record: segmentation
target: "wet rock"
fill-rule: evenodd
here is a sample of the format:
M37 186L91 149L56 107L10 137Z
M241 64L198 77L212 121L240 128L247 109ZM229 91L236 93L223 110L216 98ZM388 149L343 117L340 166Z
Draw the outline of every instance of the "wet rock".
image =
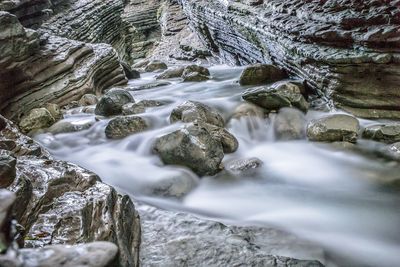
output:
M63 133L67 133L76 132L89 129L94 123L94 121L85 122L83 123L79 123L68 121L61 121L56 123L46 130L50 133L54 135Z
M27 115L22 118L19 124L20 128L23 133L28 133L35 130L38 130L50 127L55 121L54 117L51 114L46 108L37 108L32 110L27 114Z
M309 106L308 102L307 102L302 94L302 88L296 84L288 82L280 82L274 84L270 86L265 86L259 87L252 89L247 90L243 95L243 99L250 102L255 104L268 110L278 110L285 107L295 107L299 109L304 112L306 112Z
M16 159L12 154L12 153L6 150L1 150L0 148L0 188L5 188L11 185L16 177Z
M126 90L133 91L139 91L143 90L152 89L158 87L167 86L171 84L170 82L164 81L157 81L155 82L147 83L145 84L132 87L131 87Z
M95 113L96 115L109 116L118 115L122 113L122 108L125 104L134 102L134 100L131 94L127 91L123 89L112 89L109 91L102 97L101 98L96 106Z
M232 117L236 119L239 119L243 117L253 117L264 118L266 114L267 111L264 109L258 106L251 103L246 102L241 104L236 108Z
M239 81L241 85L245 86L246 85L259 85L263 84L272 83L286 78L285 72L279 68L273 65L263 64L256 64L245 68L242 73Z
M157 153L165 164L179 165L188 167L200 176L209 175L213 175L221 170L220 165L223 158L224 157L222 144L216 140L206 129L197 125L190 124L176 131L157 138L154 145L154 152Z
M118 248L115 244L108 242L92 242L94 243L82 244L73 246L59 245L54 245L36 249L23 249L19 251L23 262L25 262L24 267L74 267L78 266L83 267L108 267L117 266L118 262L117 253L118 255Z
M152 61L148 63L144 70L147 72L154 72L167 69L168 67L164 62L156 61Z
M63 115L61 110L59 106L60 105L50 103L46 103L44 107L48 110L55 120L56 121L57 121L63 118Z
M1 131L7 126L7 122L5 118L1 116L0 117L0 131Z
M362 137L367 139L371 139L377 141L387 143L392 143L399 142L400 140L400 123L390 123L386 124L382 124L369 126L365 128L362 134Z
M311 121L307 127L307 137L312 141L328 142L343 141L349 142L353 143L357 141L358 134L359 128L359 122L355 117L347 115L341 114L335 114Z
M79 103L81 106L85 106L96 105L98 102L99 101L96 95L92 94L84 94L79 101Z
M273 126L274 130L275 138L279 140L290 140L305 139L306 135L306 121L305 117L303 113L296 109L290 108L282 108L279 112L275 118Z
M155 100L142 100L136 103L129 103L123 106L122 109L122 113L125 115L130 115L144 113L146 110L146 108L154 107L158 107L166 104L163 102Z
M257 170L259 168L263 165L263 163L260 159L256 158L247 158L243 159L237 159L230 161L229 162L225 164L225 169L237 175L253 175Z
M150 62L151 61L147 59L143 59L141 60L140 60L132 65L132 68L136 69L145 68Z
M396 142L398 143L391 144L386 146L382 149L379 151L381 155L391 160L400 161L400 142Z
M204 128L211 134L213 138L222 144L224 154L225 153L233 153L237 150L239 145L238 141L235 137L225 129L211 124L205 123L195 123L195 125L198 125Z
M134 69L131 69L131 67L125 63L123 62L121 62L121 64L123 68L125 75L127 79L136 79L140 78L140 72Z
M170 117L171 124L178 121L189 122L193 122L195 121L208 123L220 127L224 127L224 120L221 115L214 110L210 107L206 105L196 101L187 101L172 110Z
M184 82L200 82L209 80L209 77L204 75L197 72L192 72L183 76Z
M177 68L169 69L165 71L156 77L156 79L163 79L180 78L182 76L185 69L184 67L179 67Z
M11 227L12 227L11 223L13 212L12 212L14 201L15 203L16 198L15 194L7 190L0 189L0 256L4 253L11 244L13 240L12 231ZM0 262L1 265L1 259Z
M77 108L81 106L80 102L78 101L70 101L69 103L64 106L63 105L63 110L69 110Z
M106 137L110 139L120 139L128 136L132 134L140 132L145 130L148 126L145 120L139 117L135 116L120 116L111 120L106 127L105 130Z

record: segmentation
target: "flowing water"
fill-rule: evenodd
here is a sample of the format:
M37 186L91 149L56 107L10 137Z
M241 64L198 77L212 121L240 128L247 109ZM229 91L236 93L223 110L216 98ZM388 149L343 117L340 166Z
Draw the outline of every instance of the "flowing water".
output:
M362 153L329 145L309 142L305 140L293 141L276 141L272 132L273 119L258 119L252 118L230 119L232 112L241 102L241 94L245 89L237 83L242 68L215 66L210 69L213 77L210 81L198 83L183 83L173 79L169 85L131 92L136 100L165 100L167 105L147 109L141 116L150 123L151 129L117 141L107 140L104 133L107 120L97 121L90 129L79 132L54 135L42 134L34 137L57 158L69 161L94 171L106 182L139 199L167 208L179 209L211 217L218 220L244 224L275 226L318 244L333 255L352 261L353 266L400 266L400 199L397 194L383 190L379 185L383 180L400 178L400 169L397 164L376 158L370 153ZM218 109L227 121L227 129L240 140L238 152L225 156L224 162L238 158L258 157L264 163L256 174L238 176L222 174L212 177L199 178L189 170L180 167L164 166L156 155L151 152L152 145L156 137L179 128L182 124L169 124L169 115L172 109L186 100L196 100ZM177 183L175 191L192 190L184 197L177 199L154 195L156 185L171 180ZM96 121L93 115L80 112L71 112L64 118L78 124ZM127 88L134 88L140 85L155 82L154 75L150 73L130 82ZM326 115L320 112L310 111L307 115L307 120ZM361 145L367 150L377 144L362 140ZM374 122L360 121L364 125Z

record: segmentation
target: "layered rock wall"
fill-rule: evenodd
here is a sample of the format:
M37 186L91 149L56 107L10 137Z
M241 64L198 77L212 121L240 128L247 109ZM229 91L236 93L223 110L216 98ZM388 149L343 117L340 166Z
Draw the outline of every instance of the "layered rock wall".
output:
M259 1L246 1L214 0L208 1L180 0L193 26L214 53L221 55L227 61L239 64L258 62L273 63L285 69L292 75L305 79L310 87L321 96L327 97L335 106L363 117L378 118L400 118L400 1L361 1L351 0L329 1L305 1L301 0L291 1L281 0Z

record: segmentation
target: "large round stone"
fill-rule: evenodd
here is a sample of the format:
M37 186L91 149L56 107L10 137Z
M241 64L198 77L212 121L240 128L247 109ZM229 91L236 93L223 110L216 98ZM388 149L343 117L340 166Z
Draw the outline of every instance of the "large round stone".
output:
M37 109L33 109L24 117L23 117L19 124L20 129L24 133L28 133L34 130L37 130L47 128L51 126L55 121L54 117L51 114L46 108L35 108Z
M199 102L195 101L187 101L177 107L171 112L170 119L172 123L179 121L188 122L196 122L194 121L209 123L221 127L225 126L224 120L221 115L210 107Z
M156 77L156 79L165 79L176 78L180 78L182 75L185 69L184 67L179 67L177 68L169 69L165 71Z
M222 144L218 141L204 128L198 125L190 124L181 129L166 135L158 137L154 145L154 150L160 157L162 161L166 164L178 165L188 167L200 176L209 175L213 175L217 173L221 170L221 162L224 156Z
M59 121L46 130L54 135L62 133L67 133L76 132L89 129L94 123L94 121L92 121L81 123L76 123L68 121Z
M284 71L273 65L263 64L255 64L244 69L242 73L239 81L241 85L258 85L270 83L278 81L287 77Z
M400 142L400 123L389 123L387 124L382 124L369 126L364 129L363 134L362 133L363 138L370 139L381 142L390 143Z
M134 100L131 94L127 91L123 89L112 89L106 93L100 100L96 106L95 113L96 115L109 116L118 115L122 113L122 108L125 104L134 102Z
M113 119L109 122L105 129L105 133L107 138L114 139L118 139L126 137L132 134L140 132L145 130L148 126L145 120L139 117L135 116L121 116Z
M248 102L245 102L241 104L234 110L233 118L239 119L243 117L253 117L264 118L266 114L266 110L258 106Z
M153 72L167 69L168 67L164 62L156 61L152 61L145 67L145 71L148 72Z
M335 114L311 121L307 127L307 135L310 141L332 142L341 141L352 142L356 142L357 140L359 128L359 121L354 117L349 115L339 114Z

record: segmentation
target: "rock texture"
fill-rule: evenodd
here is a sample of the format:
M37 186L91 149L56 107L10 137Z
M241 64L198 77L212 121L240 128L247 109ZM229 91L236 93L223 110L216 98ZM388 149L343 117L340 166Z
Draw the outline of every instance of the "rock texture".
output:
M292 1L280 0L260 1L180 0L193 26L212 51L219 54L228 61L240 64L259 62L273 64L286 70L289 74L306 80L308 85L314 92L328 99L335 105L358 116L374 118L400 118L400 110L398 104L400 100L399 86L400 82L399 32L400 28L399 12L399 4L397 0L379 1L362 1L350 0L328 1L306 1L298 0Z
M119 247L118 262L121 266L138 266L138 257L140 238L140 229L139 218L134 206L129 197L120 195L111 187L102 183L97 175L75 165L51 159L48 154L30 139L20 134L12 123L6 121L6 125L0 132L0 147L13 153L17 159L16 170L16 178L8 189L16 193L15 210L15 216L18 221L25 229L24 240L25 247L34 248L57 244L72 244L96 241L111 241ZM0 120L6 120L1 115Z

